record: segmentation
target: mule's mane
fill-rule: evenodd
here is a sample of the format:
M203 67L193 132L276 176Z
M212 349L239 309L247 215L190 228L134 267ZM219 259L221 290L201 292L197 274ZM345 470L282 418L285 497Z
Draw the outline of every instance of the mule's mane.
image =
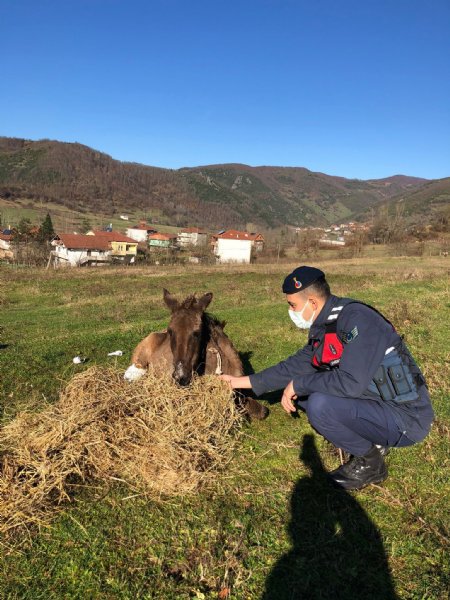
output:
M188 310L194 308L197 302L197 298L196 298L195 294L191 294L182 301L179 305L179 309L184 309Z
M210 313L206 312L202 312L202 321L204 326L211 336L215 337L221 333L223 333L223 330L226 324L226 321L222 321ZM178 307L176 308L176 312L183 310L195 311L197 307L198 299L195 294L191 294L182 301L178 303Z
M208 325L210 329L214 329L218 328L222 330L223 330L226 324L226 321L220 321L218 318L211 314L205 312L203 316L206 325L207 324Z
M196 310L197 306L199 300L195 294L190 294L192 295L187 296L184 300L179 303L177 310ZM220 321L208 313L204 313L205 318L210 322L220 326Z

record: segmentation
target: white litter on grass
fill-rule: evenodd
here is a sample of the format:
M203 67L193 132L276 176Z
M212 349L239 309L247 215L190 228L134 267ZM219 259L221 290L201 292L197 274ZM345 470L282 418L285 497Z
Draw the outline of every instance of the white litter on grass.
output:
M86 362L86 358L84 358L80 356L75 356L72 361L75 364L81 364L85 362Z
M123 355L123 351L119 350L115 351L108 353L108 356L121 356Z
M147 369L138 368L133 364L128 367L124 374L124 379L128 381L135 381L139 379L145 375L147 371L145 370Z

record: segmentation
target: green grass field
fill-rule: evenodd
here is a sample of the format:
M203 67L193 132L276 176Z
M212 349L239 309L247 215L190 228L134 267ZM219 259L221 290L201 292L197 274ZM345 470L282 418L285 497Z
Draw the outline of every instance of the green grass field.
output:
M429 437L421 445L393 451L387 459L391 476L380 486L371 486L358 493L335 492L324 480L323 471L339 464L335 450L311 429L303 415L296 419L283 412L274 393L262 400L272 407L268 420L247 426L240 447L230 470L219 478L213 490L189 497L152 499L130 496L130 490L118 485L107 490L84 489L56 516L51 526L18 539L16 548L0 540L1 563L0 598L53 599L136 598L172 600L225 597L226 588L231 590L230 598L243 600L324 599L449 599L450 441L448 258L405 258L382 258L321 262L335 294L355 297L378 307L405 335L408 344L428 378L437 418ZM25 407L39 408L45 400L55 401L61 386L77 372L93 364L127 367L132 348L149 331L164 328L169 315L161 300L163 286L180 297L192 292L215 292L210 311L228 322L226 330L240 352L246 353L255 372L283 359L305 342L306 334L293 328L279 284L291 265L257 265L244 267L131 268L54 271L18 269L0 265L0 397L3 424ZM86 365L74 366L71 359L80 353L90 359ZM123 349L124 357L108 359L107 352Z
M126 229L136 224L141 220L145 219L150 223L155 222L154 228L161 232L176 233L182 228L160 223L162 217L160 211L156 210L140 211L134 210L130 212L123 211L130 217L128 221L120 219L119 215L104 214L70 209L61 204L41 202L35 202L25 199L8 200L0 198L0 215L3 229L8 226L17 227L22 219L29 219L33 225L40 226L48 212L51 216L55 231L59 233L79 231L86 221L95 229L102 228L112 224L114 230L125 233Z

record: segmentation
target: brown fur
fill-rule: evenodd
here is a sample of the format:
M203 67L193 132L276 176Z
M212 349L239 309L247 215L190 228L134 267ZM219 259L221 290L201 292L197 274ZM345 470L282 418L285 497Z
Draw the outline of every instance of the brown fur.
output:
M145 369L150 368L171 372L175 380L181 385L188 385L194 372L201 374L214 374L221 362L221 372L236 376L243 376L243 367L239 356L231 341L224 332L224 324L205 312L212 298L212 292L198 298L193 295L189 296L182 302L178 302L168 291L164 290L164 301L172 313L167 331L151 333L138 344L132 355L132 363L137 367ZM251 417L258 418L265 418L269 411L253 398L246 398L242 401Z

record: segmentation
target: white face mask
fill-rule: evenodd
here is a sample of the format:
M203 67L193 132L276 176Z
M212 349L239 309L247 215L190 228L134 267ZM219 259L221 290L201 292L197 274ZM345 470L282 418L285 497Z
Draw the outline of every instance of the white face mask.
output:
M296 326L301 329L309 329L314 321L315 310L309 320L305 320L303 317L303 313L308 303L308 300L305 305L301 311L297 312L289 309L288 312L291 319Z

